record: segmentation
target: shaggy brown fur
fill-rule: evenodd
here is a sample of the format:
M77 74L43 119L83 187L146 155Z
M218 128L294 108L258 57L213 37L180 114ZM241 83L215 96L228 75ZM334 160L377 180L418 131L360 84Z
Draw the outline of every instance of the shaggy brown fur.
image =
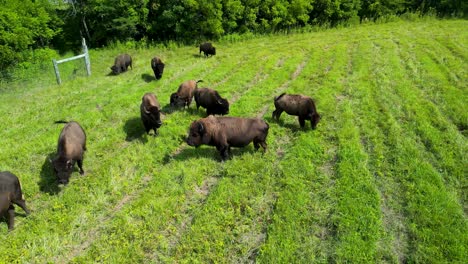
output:
M157 80L161 79L164 69L165 65L161 60L160 58L156 57L154 57L151 61L151 66L153 70L155 77Z
M200 44L199 49L199 53L200 55L202 51L203 52L205 57L208 57L210 55L216 55L216 49L212 44L211 42L206 42L202 44Z
M132 59L130 55L126 54L120 54L122 55L118 55L115 59L114 64L112 67L110 67L113 73L117 75L118 74L127 71L127 70L129 66L133 69L132 64Z
M145 128L148 135L151 129L153 129L156 136L157 130L162 124L160 117L160 111L161 107L156 97L153 93L146 93L142 98L142 102L140 106L141 118Z
M194 96L196 104L197 110L201 106L207 109L207 115L213 114L225 115L229 113L229 102L225 99L221 97L217 91L209 88L201 88L194 91Z
M281 114L284 110L287 114L298 116L299 122L302 129L305 125L305 120L310 120L312 129L315 129L317 124L320 120L320 115L317 113L315 104L311 98L307 96L301 95L288 95L284 93L279 96L275 97L274 101L275 109L272 114L272 118L279 120Z
M253 141L256 151L261 145L265 152L267 148L266 139L268 134L269 126L265 121L257 118L220 117L209 116L209 117L201 119L192 123L190 127L189 134L186 141L187 141L188 145L197 147L203 144L213 146L215 146L220 153L222 160L229 158L231 147L245 147Z
M68 184L73 168L76 161L80 170L80 174L83 175L84 171L82 167L84 151L86 150L86 135L82 127L78 123L73 121L69 122L61 121L57 121L54 123L66 123L60 134L58 142L57 151L57 156L52 162L54 169L56 173L59 184Z
M14 227L14 223L15 213L13 205L11 201L12 199L12 193L8 192L3 192L5 193L0 193L0 218L4 218L3 217L7 218L8 222L8 229L12 231Z
M204 81L200 80L196 81L194 80L190 80L185 82L180 85L177 92L172 94L171 93L170 102L170 106L185 107L185 106L189 107L191 103L193 97L194 91L198 86L197 84Z
M8 220L8 224L10 231L14 226L14 217L15 217L13 204L20 206L25 212L29 216L30 212L26 206L26 203L23 196L21 185L17 176L8 171L0 172L0 217L7 216Z

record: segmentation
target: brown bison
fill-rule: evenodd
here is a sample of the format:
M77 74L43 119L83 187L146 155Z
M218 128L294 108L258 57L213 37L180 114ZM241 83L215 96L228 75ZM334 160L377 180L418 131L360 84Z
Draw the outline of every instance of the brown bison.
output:
M213 146L215 146L220 153L222 160L228 159L231 147L244 147L253 141L256 151L261 145L265 152L267 148L266 139L268 134L269 126L265 121L257 118L220 117L211 116L195 121L191 124L188 136L186 140L188 145L197 147L203 144Z
M8 220L8 227L11 231L14 227L15 210L13 204L20 206L25 212L28 216L30 212L27 207L22 192L21 185L17 176L8 171L0 172L0 218L5 216Z
M178 91L172 94L171 93L170 101L170 106L185 107L185 106L189 107L191 103L195 89L197 89L197 84L204 81L200 80L196 81L194 80L190 80L183 83L179 86Z
M312 129L315 129L317 124L320 120L320 115L316 112L316 107L313 101L310 97L301 95L288 95L284 93L274 98L274 104L276 109L272 112L272 118L279 120L281 114L284 110L287 114L298 116L299 122L302 129L305 125L305 120L310 120Z
M129 66L132 68L132 59L130 55L126 54L120 54L122 55L118 55L115 59L114 64L112 67L110 67L114 75L115 74L116 75L123 72L127 71L127 70Z
M160 58L156 57L154 57L151 61L151 66L153 70L155 77L157 80L161 79L164 69L165 65L161 60Z
M86 134L82 127L76 122L57 121L54 123L66 123L59 136L57 150L57 155L55 159L51 161L59 184L68 184L75 162L77 162L81 175L84 175L84 171L82 167L83 163L83 157L86 150Z
M145 93L142 98L142 102L140 106L141 118L147 134L148 134L152 128L154 131L154 135L157 135L157 130L162 124L160 117L160 111L161 107L156 97L153 93Z
M194 91L194 96L196 104L197 110L201 106L206 108L207 115L215 114L224 115L229 114L229 102L225 99L221 97L217 91L209 88L201 88Z
M206 42L202 44L200 44L199 49L199 53L200 55L202 51L203 52L205 57L208 57L210 55L216 55L216 49L212 44L211 42Z

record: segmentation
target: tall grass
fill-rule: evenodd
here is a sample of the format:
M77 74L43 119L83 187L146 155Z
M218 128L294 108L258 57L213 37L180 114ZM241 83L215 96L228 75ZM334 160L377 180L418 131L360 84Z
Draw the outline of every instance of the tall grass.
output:
M466 129L468 122L466 104L466 20L441 21L429 19L425 21L371 24L287 35L233 37L215 44L218 54L208 59L198 55L198 48L193 46L116 43L110 48L91 50L92 75L88 77L76 70L81 64L63 64L63 85L56 85L51 64L24 81L2 82L0 121L0 170L9 170L19 176L32 214L25 218L18 209L16 229L8 234L6 224L0 221L0 262L71 262L78 263L101 262L124 263L133 262L217 262L303 263L356 262L425 263L464 262L467 256L466 187L467 150ZM184 141L190 123L206 115L203 109L174 110L167 106L171 95L184 80L205 80L199 86L215 88L231 102L230 116L261 117L269 123L268 152L254 151L253 146L233 150L233 158L223 163L214 147L189 148ZM62 125L52 124L56 120L75 120L81 123L89 137L84 162L85 177L74 172L69 186L58 188L48 159L55 155L57 141ZM297 118L283 114L278 122L272 119L273 97L283 92L305 94L314 98L322 119L315 130L300 128ZM139 115L139 105L144 92L155 92L164 110L163 124L157 137L145 135ZM124 52L133 56L134 68L118 76L108 75L115 56ZM163 79L155 81L149 64L152 56L159 56L166 64Z

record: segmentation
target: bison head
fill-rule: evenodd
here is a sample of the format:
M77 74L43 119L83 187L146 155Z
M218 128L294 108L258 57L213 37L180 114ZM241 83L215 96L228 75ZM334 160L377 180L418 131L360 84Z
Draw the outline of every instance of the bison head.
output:
M52 163L57 179L58 183L60 184L64 184L64 185L68 184L70 176L72 172L74 164L72 160L67 160L62 158L58 158L54 160L53 159Z
M155 75L155 77L157 80L161 79L164 69L165 64L161 62L159 63L154 63L156 64L152 65L153 71Z
M321 117L318 113L314 113L313 115L312 113L311 122L312 129L315 129L317 124L318 124L319 120L320 122Z
M155 71L155 75L156 79L159 79L157 80L161 79L164 69L164 64L158 64L156 69Z
M173 106L180 107L184 107L186 105L186 101L182 98L176 93L172 93L170 99L170 105Z
M216 55L216 48L214 47L212 47L211 52L212 55Z
M111 69L113 74L116 75L120 73L121 72L121 68L116 66L117 65L113 65L113 66L109 68Z
M197 121L191 124L188 136L187 137L186 141L188 145L197 147L203 144L203 137L206 131L204 126L201 122Z
M214 111L213 111L215 114L226 115L229 113L229 103L227 100L223 98L219 98L216 102L214 109Z

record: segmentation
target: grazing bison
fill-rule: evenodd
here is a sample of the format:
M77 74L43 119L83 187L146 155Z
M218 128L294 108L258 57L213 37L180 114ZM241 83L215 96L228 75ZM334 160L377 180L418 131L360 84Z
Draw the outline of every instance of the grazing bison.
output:
M142 98L142 102L140 106L141 118L147 134L148 134L152 128L154 131L154 135L157 135L157 130L162 124L160 117L160 111L161 107L156 97L153 93L145 93Z
M27 207L22 192L21 185L17 176L8 171L0 172L0 218L5 216L8 220L8 227L11 231L14 227L14 223L15 211L13 204L20 206L25 212L28 216L30 212Z
M164 69L165 65L161 60L160 58L156 57L154 57L151 61L151 66L153 70L155 77L157 80L161 79Z
M123 72L127 71L127 70L129 66L132 68L132 59L130 55L126 54L121 54L115 58L114 65L111 67L110 67L114 75L115 74L116 75Z
M61 121L57 121L54 123L66 123L59 136L57 150L57 155L55 159L51 161L59 184L68 184L70 176L72 172L75 162L77 162L80 170L80 174L84 176L84 171L82 167L83 163L83 156L86 149L86 135L82 127L78 123L73 121L69 122Z
M195 80L190 80L183 83L179 86L178 91L172 94L171 93L170 101L170 105L172 106L183 107L187 106L188 107L190 106L195 89L197 89L197 84L203 80L193 81Z
M272 118L279 120L281 114L284 110L287 114L298 116L299 122L302 129L305 125L305 120L310 120L312 129L315 129L317 124L320 119L320 115L317 113L315 105L313 101L310 97L301 95L288 95L284 93L274 98L274 104L276 109L272 112Z
M223 161L229 157L231 147L242 147L246 146L253 141L256 151L261 145L265 152L267 147L266 138L268 134L269 126L266 122L260 119L256 118L219 117L210 116L196 121L191 124L188 136L186 141L188 145L197 147L203 144L213 146L215 145L220 154Z
M197 110L201 106L206 108L207 115L213 114L225 115L229 113L229 102L225 99L221 97L217 91L209 88L201 88L194 91L194 96L196 104Z
M205 57L208 57L210 55L216 55L216 49L212 44L211 42L206 42L202 44L200 44L199 49L199 53L200 55L202 51L203 52Z

